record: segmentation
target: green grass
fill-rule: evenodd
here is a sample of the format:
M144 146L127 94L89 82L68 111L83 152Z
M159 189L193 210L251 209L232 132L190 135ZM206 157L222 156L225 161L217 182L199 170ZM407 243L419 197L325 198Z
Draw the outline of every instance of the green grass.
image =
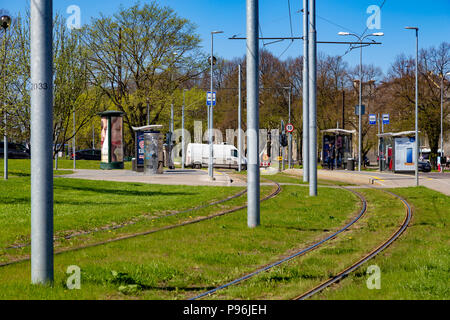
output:
M30 263L26 262L2 268L0 275L0 299L183 299L199 293L213 286L226 282L274 260L290 251L323 235L324 230L332 230L345 223L356 210L359 204L355 196L347 191L339 189L331 189L326 192L320 192L317 198L308 198L306 189L298 186L285 186L278 197L261 203L261 227L254 229L246 228L246 210L241 210L232 214L179 228L87 249L62 254L55 256L55 283L52 289L29 285ZM65 288L66 268L71 265L79 265L82 271L82 290L69 291Z
M54 182L54 230L57 237L84 231L91 231L102 227L144 220L148 220L148 217L156 217L172 212L195 207L225 198L238 192L244 188L228 187L214 187L198 186L194 187L182 186L171 186L84 180L57 178ZM27 244L30 240L30 200L31 194L29 177L11 177L8 181L0 180L0 225L2 229L0 236L0 261L6 261L11 258L11 254L19 255L28 253L26 248L19 251L3 250L9 246L15 244Z
M317 298L326 299L440 299L448 300L450 296L450 197L423 187L418 188L407 188L391 190L403 197L414 206L414 214L412 223L404 235L383 253L363 266L359 272L350 276L344 280L336 287L322 294ZM365 273L367 265L377 264L381 270L381 290L369 290L366 286L367 275Z
M31 160L27 159L10 159L8 162L8 174L11 176L20 176L25 177L30 176L31 172ZM73 170L73 160L59 159L58 162L58 170L53 172L55 175L70 174L74 172L66 170ZM82 160L76 160L76 169L100 169L100 161ZM131 170L131 162L124 162L125 169ZM0 170L0 174L3 178L4 168L2 164ZM0 162L3 162L3 159L0 159ZM55 163L53 160L53 168Z
M401 221L404 210L402 204L393 197L377 190L361 190L368 202L367 212L363 218L347 230L335 238L327 242L318 249L303 256L294 259L257 276L241 284L222 291L212 298L217 299L291 299L324 281L364 255L387 237ZM308 242L305 242L301 248L307 247Z

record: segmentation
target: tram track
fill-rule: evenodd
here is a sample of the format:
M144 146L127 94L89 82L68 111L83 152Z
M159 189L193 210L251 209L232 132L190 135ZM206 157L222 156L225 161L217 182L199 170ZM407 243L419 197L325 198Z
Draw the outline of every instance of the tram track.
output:
M363 217L367 210L367 201L364 196L360 193L349 189L344 187L340 187L354 194L360 199L361 203L361 208L359 214L351 221L342 228L332 234L321 240L314 243L306 248L300 250L282 259L276 261L259 269L232 281L200 294L188 300L197 300L207 296L209 296L221 290L237 284L254 277L260 274L284 263L293 259L304 255L318 248L325 243L335 238L341 233L345 231L358 221Z
M406 209L406 214L404 219L401 225L389 238L356 262L351 265L332 277L311 289L292 299L293 300L304 300L311 297L316 294L335 283L339 282L342 279L357 269L366 262L373 258L392 244L396 240L400 237L409 225L412 218L412 210L410 205L405 199L398 195L392 192L376 188L397 198L402 202Z
M159 232L177 228L209 220L235 212L246 208L248 204L245 204L210 215L202 217L198 217L188 221L181 222L176 224L170 225L155 229L148 230L136 233L129 234L114 238L94 243L84 245L73 248L55 250L54 255L56 255L68 252L72 252L116 242L152 234ZM277 196L281 191L281 186L277 182L269 180L274 183L274 191L262 199L260 199L260 202L264 202ZM29 261L30 257L22 258L4 263L0 263L0 267L4 267L22 262ZM216 201L219 202L214 205L223 203L239 197L246 193L247 190L244 190L239 193L231 197L232 199ZM190 212L212 206L212 204L208 205L205 205L198 208L190 209L185 212ZM181 213L172 213L171 216Z

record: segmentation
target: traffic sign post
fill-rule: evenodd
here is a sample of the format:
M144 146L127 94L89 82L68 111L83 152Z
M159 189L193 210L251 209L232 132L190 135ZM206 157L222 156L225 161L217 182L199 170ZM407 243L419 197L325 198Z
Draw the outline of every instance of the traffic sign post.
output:
M212 94L209 90L207 93L207 106L211 106L211 99L212 101L212 106L216 106L216 92L212 92Z

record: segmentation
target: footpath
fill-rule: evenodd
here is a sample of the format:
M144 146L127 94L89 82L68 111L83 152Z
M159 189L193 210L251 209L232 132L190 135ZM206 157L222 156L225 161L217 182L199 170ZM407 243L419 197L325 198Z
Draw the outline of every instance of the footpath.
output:
M339 170L326 170L322 169L318 171L318 179L347 182L354 184L375 186L385 188L389 188L412 187L416 185L415 175L387 173L376 171L363 171L359 172L355 171ZM419 185L426 187L450 196L450 173L419 173ZM285 171L288 174L303 176L303 169L289 169Z

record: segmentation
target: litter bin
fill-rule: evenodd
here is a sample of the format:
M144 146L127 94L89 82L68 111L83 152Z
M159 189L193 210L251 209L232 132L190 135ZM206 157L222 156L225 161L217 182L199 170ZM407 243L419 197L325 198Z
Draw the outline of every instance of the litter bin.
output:
M347 161L347 165L346 170L353 171L355 170L355 159L351 158L348 158Z

